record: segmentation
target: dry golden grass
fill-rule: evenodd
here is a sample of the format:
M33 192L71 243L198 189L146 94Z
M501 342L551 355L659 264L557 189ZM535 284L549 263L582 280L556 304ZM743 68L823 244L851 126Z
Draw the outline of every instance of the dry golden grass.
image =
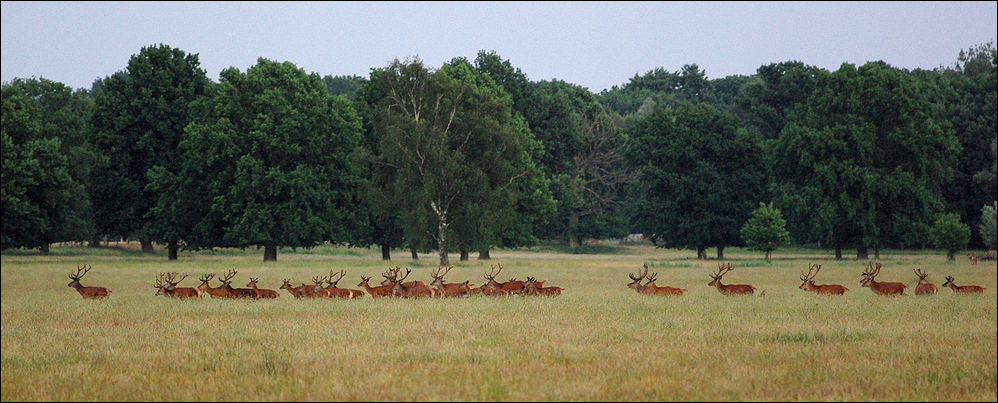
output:
M719 260L695 261L695 253L636 245L614 255L574 255L533 250L493 251L491 261L456 261L446 280L480 283L492 263L505 267L498 280L531 276L566 289L561 297L426 299L295 300L284 289L277 300L177 300L154 296L156 272L177 271L190 275L180 286L197 286L200 274L239 269L232 285L241 287L257 276L263 288L278 289L285 277L302 284L333 269L348 272L340 287L356 288L362 274L377 282L387 267L412 268L411 279L428 281L437 261L432 254L412 262L407 252L394 252L392 262L383 262L378 251L321 248L316 251L281 251L276 262L262 262L262 252L181 253L179 261L168 261L161 250L154 257L122 249L54 248L52 257L7 253L2 256L2 401L151 400L230 400L496 401L603 400L620 401L737 400L823 401L860 400L998 401L996 267L994 261L972 266L964 259L948 263L943 253L884 252L879 280L909 283L908 296L883 298L858 285L866 261L833 260L827 251L802 250L778 251L769 265L756 253L728 247L725 260L735 267L722 281L756 285L755 296L729 297L706 285ZM688 289L683 297L643 297L625 286L645 262L658 274L658 284ZM975 284L987 287L983 295L957 295L945 287L932 297L914 296L914 268L921 268L937 286L950 274L959 285ZM808 262L823 264L816 283L848 286L845 296L820 296L797 289ZM84 262L94 267L80 282L113 290L105 301L83 300L68 284L68 273Z

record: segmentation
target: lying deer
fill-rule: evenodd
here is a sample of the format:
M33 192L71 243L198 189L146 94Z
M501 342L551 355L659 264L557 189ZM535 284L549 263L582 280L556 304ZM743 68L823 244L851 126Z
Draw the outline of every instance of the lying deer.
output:
M160 273L154 286L158 290L155 295L161 295L170 296L176 298L196 298L202 296L202 291L196 288L190 287L175 287L187 277L186 273L178 280L174 281L179 273L175 272L170 272L168 273Z
M214 278L215 274L211 273L212 274L205 274L198 279L203 283L197 287L203 294L205 293L211 296L211 298L227 298L231 296L227 290L220 288L214 288L209 285L209 281Z
M821 265L814 265L808 264L809 270L807 274L802 273L801 279L803 282L799 288L806 291L810 291L818 294L837 295L843 295L848 289L841 285L815 285L813 278L817 275L821 268Z
M367 290L370 295L374 298L378 298L388 296L393 296L393 285L380 285L375 287L371 287L369 283L370 277L361 275L361 282L357 285ZM385 272L381 275L386 278L389 278L391 268L390 270Z
M980 286L975 285L959 286L955 285L954 281L954 277L948 275L946 278L947 281L943 284L943 287L948 287L952 289L958 293L983 293L985 288Z
M527 281L524 284L524 293L528 295L551 296L560 296L563 290L561 287L553 286L543 287L543 281L539 282L533 277L527 277Z
M360 298L365 294L359 290L339 288L337 284L346 274L345 270L341 270L338 277L334 280L335 273L330 269L330 274L326 278L327 286L325 289L330 297L337 297L347 299Z
M921 269L912 269L919 278L918 284L915 289L915 295L934 295L938 292L938 287L931 283L926 280L927 274L921 271Z
M737 284L725 285L721 283L722 276L733 270L733 268L730 263L723 265L719 265L717 273L710 274L710 276L713 280L709 283L707 285L716 287L718 291L724 295L750 295L754 293L755 287L745 284Z
M111 291L104 287L90 287L84 286L80 283L80 279L93 267L89 265L85 265L82 269L78 264L78 268L75 274L69 274L69 277L72 281L66 286L76 289L83 298L96 299L102 299L107 297L110 295Z
M649 267L645 263L643 267L643 272L639 271L638 276L636 277L630 273L629 276L633 281L626 286L633 289L640 294L649 295L683 295L686 290L678 288L665 286L660 287L655 284L657 277L657 272L652 274L649 278L648 275ZM648 277L648 281L643 286L640 282L647 277Z
M879 282L875 281L875 277L879 274L882 267L881 263L877 262L874 270L874 262L869 262L869 268L864 270L862 274L861 287L868 287L875 293L879 295L904 295L904 291L908 287L907 284L896 282Z
M275 299L279 297L279 294L275 290L267 289L261 289L257 287L258 278L250 278L250 282L246 285L254 291L256 299Z
M472 293L469 281L465 281L461 283L444 283L444 277L454 266L449 266L441 275L440 271L443 266L437 266L439 267L430 274L433 279L434 280L429 284L438 290L438 295L442 295L444 297L455 297L469 295Z

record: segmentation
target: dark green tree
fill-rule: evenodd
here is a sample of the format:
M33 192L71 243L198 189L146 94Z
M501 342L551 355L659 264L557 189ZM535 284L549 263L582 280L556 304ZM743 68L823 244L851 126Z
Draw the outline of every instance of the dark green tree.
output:
M138 54L131 57L125 71L112 75L103 81L103 89L97 95L93 119L95 145L112 163L95 178L97 192L93 193L98 231L105 234L138 238L145 252L153 252L153 241L166 242L170 259L176 259L176 253L184 233L184 225L177 216L180 212L165 207L175 196L175 192L162 186L150 187L150 170L177 172L180 159L178 148L186 126L190 121L190 103L203 95L209 82L196 54L187 54L181 50L161 44L142 48Z
M706 259L706 247L717 247L718 258L723 258L723 247L742 243L739 231L757 204L765 198L761 154L757 143L738 128L734 116L703 103L696 105L681 101L674 110L658 107L631 128L631 145L626 154L629 163L640 169L641 175L631 190L632 201L628 215L632 227L660 247L696 249L698 259Z
M985 205L981 211L981 221L979 227L979 232L985 246L989 250L998 250L998 227L998 215L996 215L996 211L998 211L998 202L992 202L991 206Z
M773 207L772 203L767 204L760 202L760 207L752 211L752 217L745 223L740 232L748 248L764 252L767 263L771 261L771 252L782 246L788 245L791 241L789 232L785 228L786 222L782 217L780 210Z
M186 192L182 200L197 202L189 206L198 218L185 241L193 249L217 247L264 247L264 261L277 260L277 247L308 248L327 242L344 243L355 238L361 221L357 191L359 175L353 159L361 140L360 120L343 96L330 96L318 74L308 74L290 62L276 62L261 58L243 74L236 68L225 69L211 95L193 103L194 120L187 128L181 147L184 159L178 187Z
M955 254L966 247L971 235L971 230L969 226L961 222L958 214L952 213L948 213L940 216L935 222L930 231L930 236L934 245L947 251L947 259L951 261L955 260Z
M365 78L357 75L343 76L336 76L328 75L323 77L323 81L327 89L331 95L344 95L349 100L354 100L358 91L363 85L366 80Z
M939 126L931 117L929 104L911 77L882 62L871 62L857 68L845 62L837 72L820 76L815 90L782 131L779 138L770 142L766 152L771 158L776 204L792 221L814 223L811 232L822 244L835 248L838 260L844 247L856 247L858 259L868 259L868 249L886 246L906 246L924 244L929 222L942 208L940 189L951 177L953 163L960 148L952 134Z

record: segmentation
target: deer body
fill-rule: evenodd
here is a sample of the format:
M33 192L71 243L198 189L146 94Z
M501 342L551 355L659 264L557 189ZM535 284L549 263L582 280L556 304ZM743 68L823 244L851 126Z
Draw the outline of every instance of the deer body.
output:
M374 298L378 298L388 296L393 296L393 290L391 285L380 285L372 288L369 284L370 277L365 276L361 276L361 282L357 285L367 290L370 295Z
M275 290L267 289L261 289L257 287L258 278L250 278L250 282L246 285L254 291L256 299L275 299L279 297L279 294Z
M831 285L815 285L813 280L820 270L821 266L819 265L809 265L809 270L807 274L802 273L801 279L803 282L799 288L803 290L825 295L843 295L848 289L844 286L835 284Z
M294 298L298 299L303 297L301 290L301 287L295 287L290 283L290 279L284 279L282 285L279 289L284 289L288 291Z
M155 295L161 295L170 296L176 298L195 298L200 297L204 294L200 289L189 287L177 287L175 286L188 276L185 273L180 280L174 281L178 273L174 272L170 272L168 273L160 273L154 286L159 289Z
M959 286L955 285L954 281L955 279L951 276L947 276L946 279L947 280L943 285L944 287L948 287L958 293L983 293L985 288L980 286L975 285Z
M209 285L209 281L214 278L215 274L206 274L198 279L203 282L196 288L201 291L202 295L207 294L212 298L226 298L231 297L230 293L226 290L221 288L214 288Z
M747 284L737 284L725 285L721 283L723 275L733 270L729 262L726 266L719 265L718 272L709 276L714 280L707 284L707 285L716 287L717 290L724 295L751 295L754 293L755 287Z
M915 293L917 295L934 295L938 292L938 287L931 283L926 280L927 274L921 271L920 269L918 270L913 269L914 273L919 276L919 280L917 286L916 284Z
M896 282L879 282L875 281L875 277L879 274L881 267L882 267L880 263L876 263L876 268L873 267L874 263L870 261L869 268L861 275L864 277L861 281L861 286L870 288L875 293L879 295L904 295L904 292L908 286L907 284Z
M325 289L330 297L337 297L346 299L361 298L365 294L359 290L347 289L339 288L337 285L339 280L340 280L345 276L346 272L342 269L336 280L332 280L334 274L332 270L326 280L328 285Z
M83 286L79 281L93 266L86 265L81 269L78 264L77 272L74 274L70 274L69 277L72 281L66 286L73 288L85 299L103 299L107 297L111 294L111 291L104 287L91 287Z
M657 279L657 272L652 274L651 276L648 276L648 267L646 263L643 267L643 271L639 271L637 278L635 275L629 274L629 276L633 281L626 286L633 289L638 293L644 295L678 296L683 294L688 290L679 288L665 286L659 287L655 282ZM648 280L642 285L641 283L647 276Z
M529 276L528 279L525 283L524 293L528 295L553 296L560 296L563 289L560 287L555 286L543 287L543 282L539 282L535 279Z

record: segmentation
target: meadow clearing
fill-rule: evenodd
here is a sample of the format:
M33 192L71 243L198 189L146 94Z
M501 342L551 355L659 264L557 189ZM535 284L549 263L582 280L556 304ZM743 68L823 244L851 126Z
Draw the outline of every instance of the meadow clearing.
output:
M445 281L481 284L492 263L504 265L498 280L531 276L566 289L560 297L468 297L449 299L295 299L279 288L285 278L301 284L336 269L347 273L339 287L358 289L361 274L380 282L382 271L395 266L413 269L409 279L429 281L438 261L434 254L411 260L407 251L393 251L393 261L382 261L378 250L326 247L299 251L280 250L277 262L263 262L260 250L180 253L180 260L168 261L162 250L151 256L124 247L94 248L56 246L50 256L7 252L2 255L2 321L2 401L289 401L293 400L428 401L566 401L998 401L996 261L983 261L973 267L963 255L951 263L938 251L882 251L880 281L898 281L910 285L903 297L882 297L859 285L860 275L869 261L833 260L832 250L780 249L768 264L760 253L727 247L724 260L696 260L694 251L667 250L640 243L599 254L570 254L543 248L491 251L492 260L459 261L455 253ZM277 300L182 300L155 296L154 280L158 272L175 271L189 275L180 286L197 287L199 275L238 269L232 285L242 287L257 276L261 287L280 291ZM645 297L625 286L645 263L658 275L657 284L688 289L683 297ZM809 262L823 265L815 283L845 285L849 290L842 296L821 296L798 289ZM85 300L68 285L68 274L84 263L94 267L80 282L113 290L106 300ZM725 284L750 284L758 288L753 296L724 296L706 283L722 261L736 268L722 278ZM917 267L939 288L937 296L914 296ZM987 287L981 295L959 295L941 285L952 275L958 284Z

